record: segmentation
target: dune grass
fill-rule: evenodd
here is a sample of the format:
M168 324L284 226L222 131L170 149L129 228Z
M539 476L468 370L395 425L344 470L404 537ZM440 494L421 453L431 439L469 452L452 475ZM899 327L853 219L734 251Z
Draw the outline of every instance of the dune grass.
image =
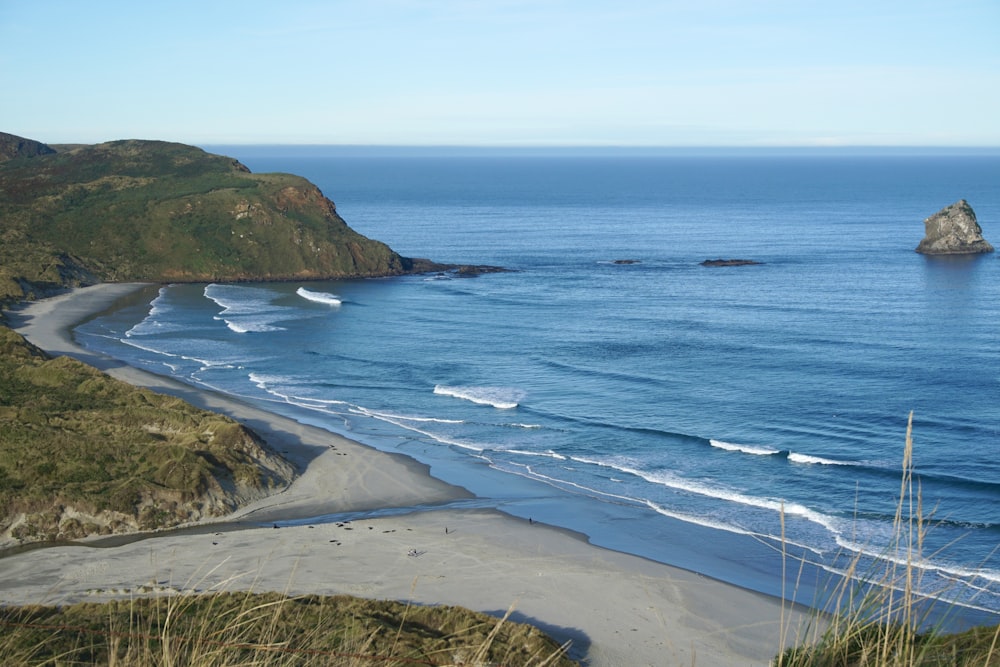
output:
M365 600L347 596L292 596L276 593L222 593L206 595L161 596L56 607L37 606L0 609L0 663L11 665L121 665L158 667L254 665L327 665L347 667L366 665L485 665L562 667L575 664L565 657L562 647L533 627L455 607L420 607L398 602Z
M283 487L288 480L275 474L276 466L291 469L269 453L257 436L230 418L193 407L182 400L129 385L69 357L51 358L10 329L0 325L0 533L21 541L72 539L91 534L150 530L233 511L237 507L236 492L266 492Z
M861 572L860 555L852 560L842 580L829 597L831 603L818 610L814 636L778 655L772 663L780 667L1000 667L1000 626L975 628L956 634L941 632L941 619L948 617L949 609L940 607L947 604L920 594L924 537L932 524L924 510L919 482L914 481L913 470L912 411L907 424L900 488L894 522L894 540L885 550L888 557L879 560L878 571Z

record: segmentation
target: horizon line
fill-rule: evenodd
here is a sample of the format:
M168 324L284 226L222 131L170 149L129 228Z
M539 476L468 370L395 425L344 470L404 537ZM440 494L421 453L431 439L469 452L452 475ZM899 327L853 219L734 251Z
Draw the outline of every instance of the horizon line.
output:
M773 153L882 154L892 152L908 154L928 153L937 154L957 154L1000 155L1000 145L969 146L965 145L774 145L763 146L729 145L593 145L581 144L577 145L559 144L548 145L462 144L404 144L320 143L234 142L213 141L191 144L204 148L224 147L266 151L285 150L306 153L324 151L345 153L350 152L378 153L395 152L413 154L422 152L445 155L458 153L527 154L551 153L576 154L587 152L605 154L658 154L675 155L687 153Z

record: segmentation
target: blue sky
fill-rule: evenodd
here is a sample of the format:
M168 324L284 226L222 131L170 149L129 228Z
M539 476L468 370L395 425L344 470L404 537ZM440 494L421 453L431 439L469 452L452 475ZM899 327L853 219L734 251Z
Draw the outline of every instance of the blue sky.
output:
M1000 0L658 0L281 0L196 1L0 0L0 130L53 143L148 137L197 144L249 143L543 146L795 146L860 145L1000 146Z

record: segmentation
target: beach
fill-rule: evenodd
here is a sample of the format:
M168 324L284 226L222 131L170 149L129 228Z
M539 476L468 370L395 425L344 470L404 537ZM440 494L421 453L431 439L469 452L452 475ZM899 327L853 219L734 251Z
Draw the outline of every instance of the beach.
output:
M84 288L32 303L9 315L14 328L48 353L72 355L128 383L179 396L195 405L229 415L252 429L299 468L300 475L288 490L246 506L217 524L160 533L114 546L100 540L87 544L40 548L4 557L0 575L0 599L10 604L92 601L143 593L170 594L182 591L243 590L355 595L425 604L451 604L499 615L513 607L512 619L532 623L560 642L571 642L570 655L588 665L766 665L784 643L796 643L809 615L778 600L684 570L588 544L585 536L476 507L471 493L431 477L427 467L403 456L381 452L319 428L308 426L223 395L186 385L80 348L72 340L71 327L141 289L141 284L110 284Z

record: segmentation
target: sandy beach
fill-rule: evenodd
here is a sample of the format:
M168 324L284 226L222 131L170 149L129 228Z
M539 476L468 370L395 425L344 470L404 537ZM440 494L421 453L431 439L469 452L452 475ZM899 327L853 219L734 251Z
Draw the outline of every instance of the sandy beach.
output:
M783 641L794 643L808 617L780 601L677 568L589 545L584 536L475 507L469 492L432 478L426 467L403 456L384 453L323 430L304 425L225 396L185 385L79 348L70 336L70 327L144 287L135 283L93 286L30 304L8 316L13 327L48 353L72 355L126 382L182 397L193 404L229 415L250 427L299 468L301 474L288 490L246 507L219 524L199 529L164 532L117 546L94 544L42 548L4 557L0 569L0 600L6 603L59 603L147 593L171 594L180 591L247 590L327 594L341 593L424 604L454 604L499 615L514 607L513 619L533 623L561 642L572 641L570 655L590 666L687 665L709 666L766 665ZM309 518L333 513L342 518L328 523Z

